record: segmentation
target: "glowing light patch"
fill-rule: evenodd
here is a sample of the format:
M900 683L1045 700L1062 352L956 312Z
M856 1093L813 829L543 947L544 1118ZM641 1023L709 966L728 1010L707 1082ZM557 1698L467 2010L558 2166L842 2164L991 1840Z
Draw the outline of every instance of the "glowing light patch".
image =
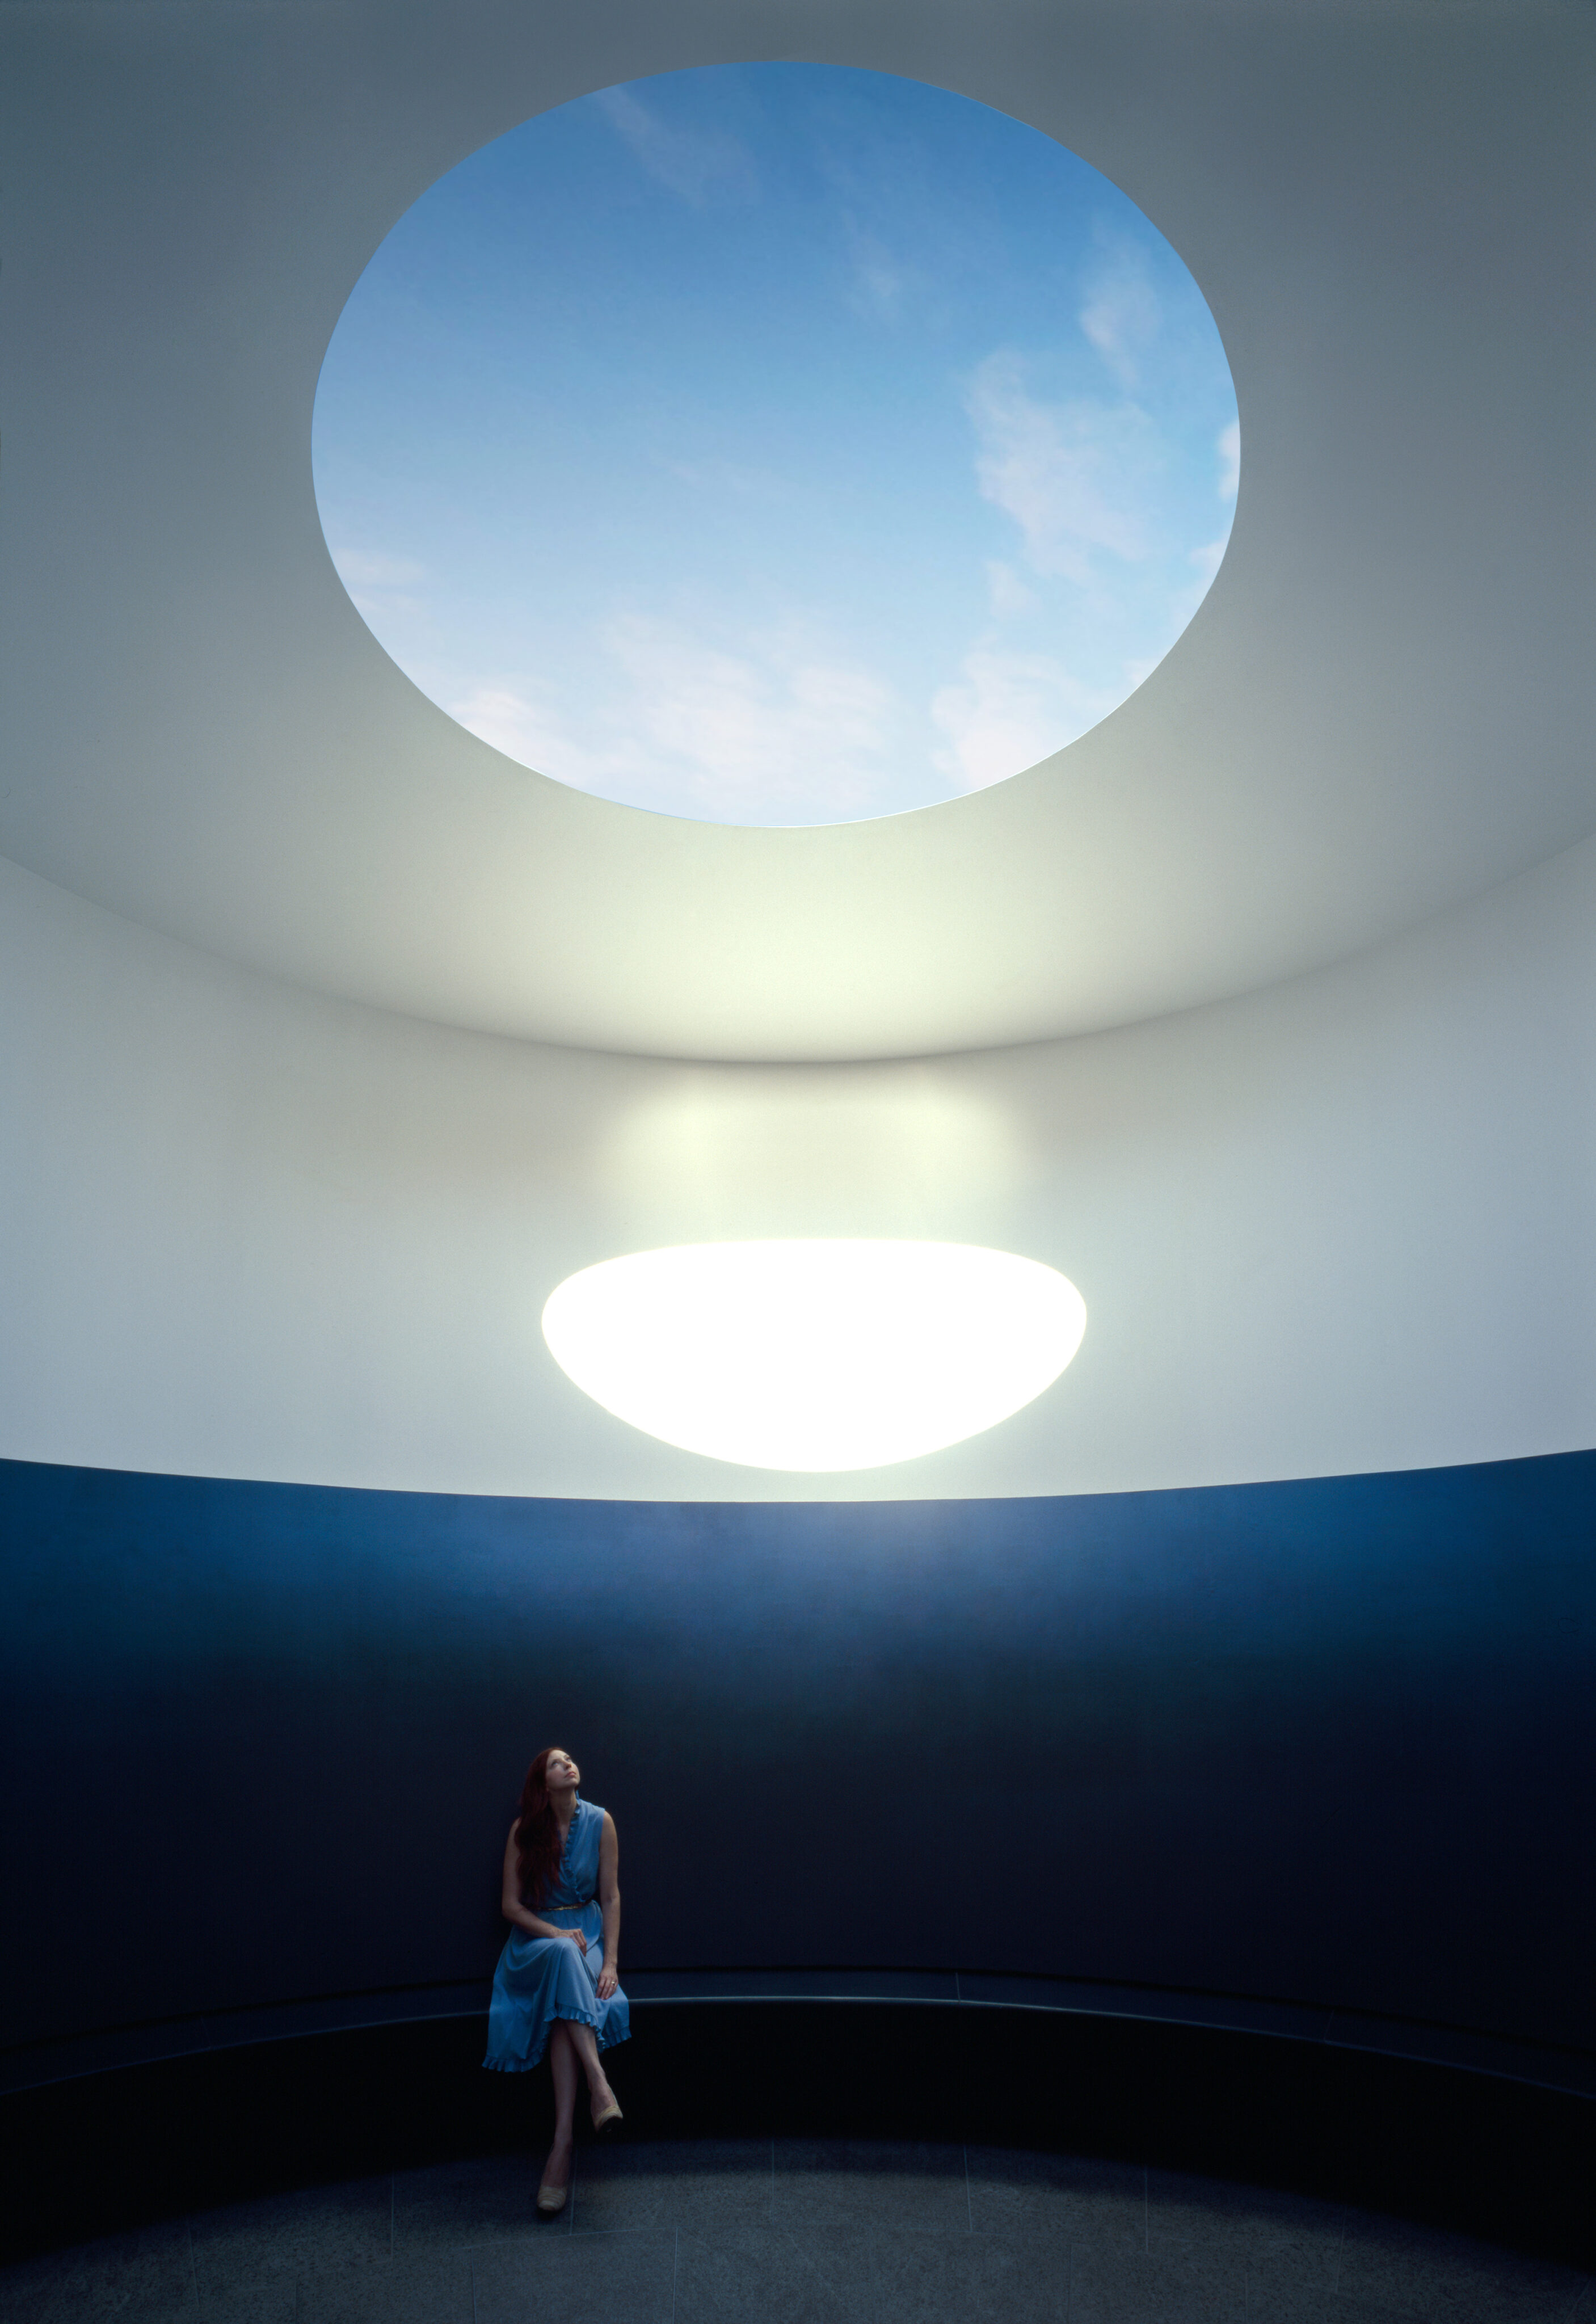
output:
M558 1286L542 1311L543 1333L558 1362L576 1384L616 1417L672 1445L739 1465L790 1471L837 1471L888 1465L956 1443L1015 1414L1056 1379L1077 1352L1087 1315L1077 1288L1054 1268L1013 1254L976 1247L908 1240L803 1240L699 1244L632 1254L583 1269Z

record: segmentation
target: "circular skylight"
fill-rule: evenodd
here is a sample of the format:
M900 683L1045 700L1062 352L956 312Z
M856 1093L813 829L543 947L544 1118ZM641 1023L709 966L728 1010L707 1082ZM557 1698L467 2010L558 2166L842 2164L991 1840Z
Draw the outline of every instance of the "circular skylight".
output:
M546 1303L541 1325L551 1352L575 1383L615 1416L670 1444L733 1463L793 1471L840 1471L882 1466L946 1447L996 1425L1036 1398L1071 1362L1085 1330L1085 1305L1075 1286L1052 1268L1010 1253L969 1246L900 1240L804 1240L677 1246L601 1262L566 1279Z
M1227 545L1240 456L1235 395L1216 326L1194 280L1161 233L1102 174L1040 133L960 96L883 74L809 64L694 69L605 90L537 116L451 170L399 220L356 284L328 349L314 412L315 487L334 564L373 633L425 695L488 743L540 774L627 805L701 820L757 825L839 823L927 806L1010 778L1060 749L1114 710L1167 652L1205 595Z

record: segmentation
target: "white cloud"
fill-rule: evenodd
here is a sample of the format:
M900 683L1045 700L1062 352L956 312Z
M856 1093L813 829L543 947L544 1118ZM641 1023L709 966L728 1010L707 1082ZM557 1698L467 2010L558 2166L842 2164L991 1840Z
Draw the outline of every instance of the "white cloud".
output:
M1129 687L1112 692L1084 686L1051 656L1007 653L983 646L968 654L963 665L964 683L938 689L931 703L932 718L947 739L947 747L935 754L937 769L969 792L1006 779L1047 757L1089 729L1123 699Z
M666 123L625 88L613 88L598 93L594 100L644 170L658 181L696 208L703 206L714 189L745 191L752 188L755 174L750 151L739 139L724 134L690 130Z
M899 718L894 691L869 670L825 651L798 630L740 639L734 650L706 643L678 624L632 613L614 622L602 640L617 678L608 696L591 703L580 742L549 705L543 688L518 678L483 687L445 706L468 730L517 761L562 782L656 810L733 822L816 821L886 811Z
M894 323L901 318L908 295L918 281L912 271L903 266L876 235L863 228L850 217L844 220L851 272L849 300L854 310L880 322Z
M1222 499L1232 499L1238 491L1241 453L1241 432L1238 420L1228 424L1221 432L1217 440L1217 449L1221 463L1219 494Z
M1024 614L1035 607L1037 599L1010 565L1001 560L988 560L985 567L990 606L994 619L1002 620Z
M1159 445L1154 425L1134 403L1107 404L1084 398L1050 405L1033 397L1027 387L1024 362L1013 352L1000 349L983 362L972 381L966 405L978 434L977 479L983 496L1006 512L1022 530L1027 557L1036 572L1084 583L1091 577L1093 551L1104 551L1132 562L1148 554L1147 523L1142 511Z
M1121 385L1128 389L1137 385L1140 359L1158 336L1162 318L1158 300L1140 258L1133 249L1119 250L1089 286L1078 318L1081 328Z
M506 684L478 687L469 695L444 705L450 715L470 732L520 763L567 782L578 782L581 756L547 710L519 687Z
M338 549L331 552L335 566L346 586L383 589L411 586L425 578L427 569L416 560L351 549Z
M1228 545L1229 532L1212 541L1191 549L1188 553L1188 561L1196 570L1201 579L1202 590L1204 594L1217 573Z
M688 793L703 808L729 819L758 819L773 803L844 815L867 811L884 778L896 721L893 689L871 671L817 649L816 641L795 632L767 633L740 641L740 651L706 644L675 624L631 614L613 624L605 641L630 685L630 697L610 719L616 752L632 775L651 788Z
M330 552L336 568L355 608L377 634L397 616L412 616L424 612L423 603L408 591L426 577L426 568L418 561L372 552L339 549Z
M661 462L666 473L697 491L772 503L791 503L799 493L791 480L777 471L720 459L692 461L670 459Z

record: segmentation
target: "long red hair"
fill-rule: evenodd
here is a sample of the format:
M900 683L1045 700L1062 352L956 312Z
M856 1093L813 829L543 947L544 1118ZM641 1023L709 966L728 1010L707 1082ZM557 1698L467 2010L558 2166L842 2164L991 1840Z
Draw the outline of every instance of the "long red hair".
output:
M546 1782L546 1766L556 1747L549 1747L538 1754L527 1771L521 1800L517 1835L517 1855L522 1903L534 1911L556 1880L565 1845L549 1796Z

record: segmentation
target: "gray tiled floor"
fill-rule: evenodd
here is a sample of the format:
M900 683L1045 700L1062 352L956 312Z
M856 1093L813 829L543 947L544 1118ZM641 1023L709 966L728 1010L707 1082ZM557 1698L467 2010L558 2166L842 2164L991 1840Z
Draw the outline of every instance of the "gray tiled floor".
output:
M1332 2205L1117 2163L985 2148L798 2140L632 2144L579 2151L571 2203L555 2222L538 2222L530 2205L536 2164L499 2155L232 2207L65 2252L0 2273L0 2324L1596 2324L1596 2294L1575 2271Z

